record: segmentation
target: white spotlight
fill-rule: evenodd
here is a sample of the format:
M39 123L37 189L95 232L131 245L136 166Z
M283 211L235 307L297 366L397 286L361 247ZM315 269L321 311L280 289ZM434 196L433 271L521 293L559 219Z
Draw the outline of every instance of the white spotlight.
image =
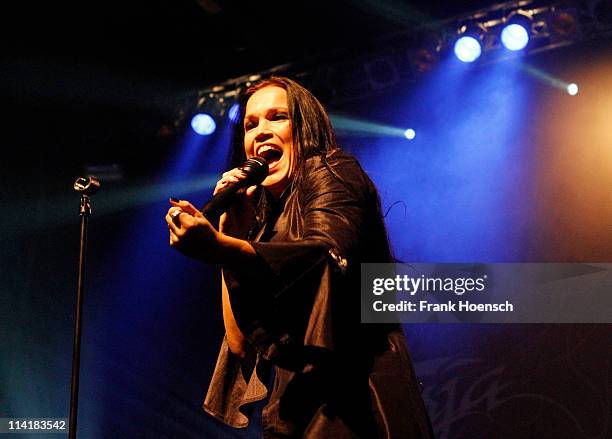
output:
M471 36L461 36L456 42L454 46L454 52L458 59L466 63L474 62L475 60L479 58L482 52L482 48L479 40Z
M216 124L214 119L211 115L204 113L199 113L194 115L191 121L191 126L194 131L198 134L204 136L210 135L214 132L216 128Z
M416 137L416 133L414 129L413 129L410 128L405 130L404 135L408 140L412 140Z
M529 34L527 30L523 25L517 24L510 24L503 29L501 33L501 39L504 46L508 49L512 51L516 51L524 49L527 45L529 41Z

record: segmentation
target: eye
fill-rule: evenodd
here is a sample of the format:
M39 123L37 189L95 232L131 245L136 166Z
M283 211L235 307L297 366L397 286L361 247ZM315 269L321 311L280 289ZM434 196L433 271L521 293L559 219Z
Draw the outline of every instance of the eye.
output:
M246 123L245 121L244 127L245 131L247 131L255 127L255 123L252 121L247 121Z
M288 119L288 114L284 112L279 112L281 113L275 113L272 119L275 120L283 120Z

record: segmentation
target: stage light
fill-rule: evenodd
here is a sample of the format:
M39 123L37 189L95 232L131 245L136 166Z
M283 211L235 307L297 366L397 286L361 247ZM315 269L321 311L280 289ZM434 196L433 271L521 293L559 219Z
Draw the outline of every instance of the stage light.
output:
M214 118L208 114L204 113L199 113L194 115L191 121L191 126L194 132L200 135L205 136L214 133L216 128L216 124Z
M569 95L574 96L578 93L578 85L574 83L570 83L572 84L567 85L566 89Z
M230 108L228 112L228 116L231 122L235 124L238 122L238 119L240 115L240 106L238 103L234 103Z
M531 17L522 11L517 11L508 18L507 23L501 31L501 39L502 43L508 50L517 51L524 49L527 45L529 41L532 21Z
M395 64L391 58L387 57L378 57L364 63L364 67L370 84L373 89L381 89L397 83L399 80L399 76Z
M473 62L481 56L482 50L480 43L476 38L469 36L463 36L458 39L455 44L454 48L454 52L458 59L465 63Z
M430 71L433 67L438 61L438 58L435 53L433 53L426 49L422 48L416 50L411 58L412 64L415 70L419 73L424 73Z
M411 67L416 73L425 73L431 71L436 64L438 64L440 57L440 52L444 46L444 42L439 34L434 32L425 32L415 37L415 44L408 51L408 55Z
M416 133L414 129L409 128L404 131L404 135L408 140L412 140L416 137Z
M470 24L462 25L459 29L459 37L455 43L454 48L454 52L458 59L466 63L474 62L480 57L483 49L481 43L483 40L485 30L482 25L475 23L468 23Z
M569 10L556 10L551 13L548 19L549 21L548 25L554 36L558 39L566 39L575 35L578 31L577 14L576 10L567 9Z
M512 51L516 51L521 50L527 46L529 40L529 36L527 30L522 26L518 24L511 24L504 27L501 34L501 39L504 46L508 49Z

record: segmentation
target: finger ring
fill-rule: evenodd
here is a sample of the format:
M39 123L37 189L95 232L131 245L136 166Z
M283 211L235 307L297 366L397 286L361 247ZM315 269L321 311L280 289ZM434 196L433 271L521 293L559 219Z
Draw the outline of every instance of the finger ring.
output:
M176 220L182 211L180 210L175 210L171 215L172 220L175 221L176 221Z

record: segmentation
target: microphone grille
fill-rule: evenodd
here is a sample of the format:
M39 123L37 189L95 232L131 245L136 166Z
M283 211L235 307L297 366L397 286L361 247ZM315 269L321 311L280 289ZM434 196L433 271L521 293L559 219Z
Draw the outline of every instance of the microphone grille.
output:
M252 184L260 184L267 176L269 171L269 167L265 159L255 156L246 160L243 164L242 168L243 172L247 175L247 180Z

